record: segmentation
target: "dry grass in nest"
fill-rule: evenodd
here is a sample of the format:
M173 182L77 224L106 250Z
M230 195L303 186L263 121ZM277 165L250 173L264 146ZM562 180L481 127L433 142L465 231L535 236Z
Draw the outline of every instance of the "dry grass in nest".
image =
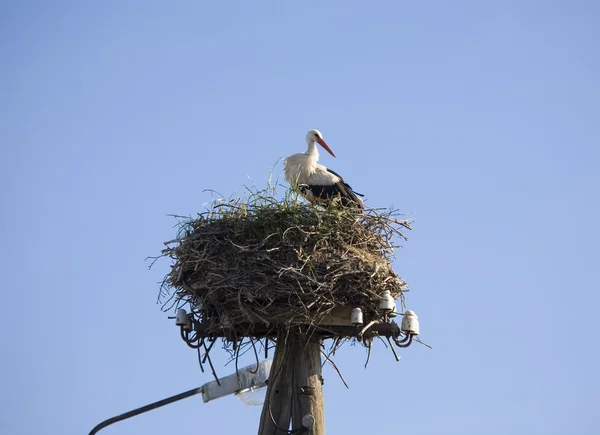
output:
M180 220L178 237L167 243L163 255L172 258L171 272L164 278L160 299L166 307L171 301L178 306L189 302L195 313L214 320L216 327L233 329L237 335L245 335L238 329L243 325L262 323L275 327L316 326L337 307L361 307L366 321L380 317L381 313L378 309L381 294L387 289L395 299L402 299L406 284L392 269L391 262L397 241L405 238L400 229L410 228L407 221L398 219L396 210L367 209L360 214L335 206L325 208L312 206L287 189L283 198L278 198L274 187L263 190L250 190L242 197L214 201L205 212L192 219Z

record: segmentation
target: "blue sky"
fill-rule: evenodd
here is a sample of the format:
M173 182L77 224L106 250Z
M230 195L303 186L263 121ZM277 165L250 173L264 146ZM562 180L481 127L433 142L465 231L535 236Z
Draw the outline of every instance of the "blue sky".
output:
M395 206L417 220L408 242L396 257L395 268L411 285L407 304L420 315L422 339L434 347L411 346L397 364L388 349L378 346L366 371L364 348L346 348L336 360L351 388L347 391L331 369L324 368L327 433L498 434L598 434L599 358L597 347L598 268L600 69L600 3L591 1L269 2L108 2L43 1L4 2L0 7L0 174L3 295L0 431L7 434L83 434L104 419L212 380L199 371L194 352L185 346L171 320L156 306L157 284L169 267L164 261L148 272L145 257L155 255L175 233L170 215L202 212L207 187L229 195L252 179L261 186L277 158L304 150L306 130L318 127L339 158L322 155L322 162L340 173L376 207ZM248 407L231 397L207 404L195 397L105 429L105 434L228 433L255 433L261 408ZM232 371L223 354L216 364L222 376Z

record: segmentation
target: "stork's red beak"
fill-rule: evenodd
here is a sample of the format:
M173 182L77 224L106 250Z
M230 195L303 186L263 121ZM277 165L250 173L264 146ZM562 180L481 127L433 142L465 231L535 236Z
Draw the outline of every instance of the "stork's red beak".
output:
M318 143L330 154L335 158L336 156L327 144L322 138L317 138L317 143Z

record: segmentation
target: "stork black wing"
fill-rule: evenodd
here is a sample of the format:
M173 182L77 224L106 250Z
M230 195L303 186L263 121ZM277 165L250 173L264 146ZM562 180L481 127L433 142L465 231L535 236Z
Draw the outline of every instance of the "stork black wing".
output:
M337 176L340 180L335 186L340 197L342 205L348 207L355 207L362 208L362 202L357 195L364 196L363 194L358 193L353 190L349 184L345 182L341 176L334 171L327 168L327 171Z
M334 171L328 168L327 167L327 171L335 175L340 179L340 183L341 183L349 189L356 195L363 197L364 195L353 190L351 186L343 180L342 176L337 173Z

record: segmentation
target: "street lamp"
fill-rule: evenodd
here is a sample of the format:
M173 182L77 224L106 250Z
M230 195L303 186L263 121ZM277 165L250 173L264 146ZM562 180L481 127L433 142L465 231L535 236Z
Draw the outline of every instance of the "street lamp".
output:
M204 403L222 397L232 394L241 395L265 387L273 360L269 359L240 369L235 373L217 380L206 383L200 387L179 394L147 405L106 420L102 422L93 428L89 435L94 435L104 428L115 423L129 418L158 408L163 406L198 394L202 394Z

